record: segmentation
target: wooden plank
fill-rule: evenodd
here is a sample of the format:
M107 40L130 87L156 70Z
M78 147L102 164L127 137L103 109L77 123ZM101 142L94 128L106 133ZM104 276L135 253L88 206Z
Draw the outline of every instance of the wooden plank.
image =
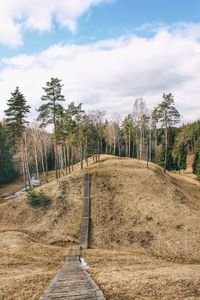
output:
M39 299L42 300L87 300L97 300L106 299L101 297L102 295L100 290L96 284L93 281L91 277L81 266L79 261L79 257L80 256L76 255L76 261L67 260L64 265L60 271L55 277L50 285L45 291L44 295ZM74 255L72 250L70 255ZM75 260L75 255L73 259Z
M91 178L91 174L90 173L86 173L84 177L84 192L83 207L82 220L80 236L80 245L82 249L87 249L89 245L89 237L90 219L90 202L91 204L90 195Z
M88 248L89 229L90 223L90 196L91 174L87 173L84 177L84 195L83 206L82 221L80 239L80 246L76 245L71 247L68 255L63 266L60 270L44 293L40 298L40 300L106 300L102 292L92 279L88 272L81 267L79 259L80 251L80 247L84 248Z

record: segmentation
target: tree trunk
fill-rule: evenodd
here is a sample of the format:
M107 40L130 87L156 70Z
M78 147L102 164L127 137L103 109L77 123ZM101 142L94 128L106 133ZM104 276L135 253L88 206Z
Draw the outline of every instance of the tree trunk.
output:
M144 128L142 130L142 160L145 160L145 155L146 157L145 152L145 141Z
M30 189L34 188L33 187L31 181L31 179L29 167L28 156L27 145L26 132L24 132L24 139L25 155L25 166L27 174L27 177Z
M154 144L155 142L154 147L155 148L154 151L155 151L154 160L155 164L157 161L157 130L155 127L155 139Z
M65 158L64 147L62 143L60 146L60 160L61 170L63 177L65 174Z
M97 160L99 163L100 159L100 141L98 137L98 143L97 150L98 148L97 153Z
M128 140L128 156L131 157L131 138L130 131L129 129Z
M132 158L136 157L135 156L135 145L133 141L132 146Z
M87 166L88 168L88 140L86 135L85 142L84 156L84 158Z
M83 151L82 147L83 149L82 145L81 140L79 145L80 151L80 159L81 169L83 169Z
M44 161L43 146L41 149L41 161L43 174L45 181L48 182L45 170Z
M151 129L150 127L149 138L149 147L148 145L149 149L149 155L148 153L149 157L149 160L151 163L152 159L152 134Z
M48 181L48 165L47 152L46 145L44 145L44 149L45 163L45 174L46 172L45 179L47 183Z
M106 154L108 154L108 142L106 138Z
M58 161L57 147L56 142L54 145L54 149L55 161L55 165L56 179L58 178L58 163L57 159Z
M39 186L40 184L39 172L38 163L38 158L36 146L34 144L35 154L35 160L36 174L37 179L39 182Z
M128 136L126 134L126 146L125 144L126 148L126 157L128 157Z
M139 158L140 156L140 162L142 159L142 132L140 128L140 138L139 136L140 143L139 147L140 149L140 153Z
M114 156L116 156L116 136L114 134L114 140L113 138L114 142Z
M27 191L26 176L25 160L24 157L24 149L23 140L21 140L21 152L22 166L23 173L24 185L26 191Z
M166 125L165 132L165 155L164 168L164 172L166 172L167 163L168 149L168 128Z
M71 167L73 173L74 161L74 151L72 146L71 151Z
M121 156L121 150L120 139L118 139L118 152L120 158Z
M147 137L147 145L146 154L147 168L149 167L149 140Z
M64 162L65 170L66 176L68 174L67 163L67 154L66 143L64 143L64 147L63 152L64 150Z
M67 144L67 155L68 169L69 175L71 173L71 169L70 162L71 164L70 150L69 141Z
M139 140L138 131L138 127L136 127L136 146L137 158L139 164Z
M102 150L100 150L102 154L103 152L103 139L101 137L100 144L100 149Z

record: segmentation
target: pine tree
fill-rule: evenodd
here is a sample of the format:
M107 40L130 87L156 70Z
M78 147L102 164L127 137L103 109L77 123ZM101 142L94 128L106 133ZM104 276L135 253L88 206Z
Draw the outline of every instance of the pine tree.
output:
M11 93L11 97L7 102L8 109L5 112L7 119L6 117L6 122L10 133L16 142L21 140L27 124L29 124L29 123L26 119L27 115L30 111L30 106L26 104L26 100L23 94L19 91L19 87L16 87L15 92Z
M93 156L93 160L95 157L96 162L100 161L100 152L103 152L102 145L102 140L105 134L105 129L104 118L105 112L97 110L96 111L92 111L89 115L91 127L92 127L93 135L93 153L95 153L95 156Z
M192 169L193 167L193 173L197 175L197 179L200 180L200 136L199 138L196 142L194 152L195 155L193 164Z
M43 95L41 99L46 102L46 103L40 106L38 110L39 114L38 118L36 119L41 123L41 127L45 127L49 125L53 125L54 130L55 150L55 159L56 179L58 176L60 177L59 157L58 152L58 147L60 132L60 125L59 127L60 122L60 118L63 111L63 106L59 103L65 101L64 97L62 94L62 87L61 80L57 78L51 78L51 80L46 83L46 87L42 87L45 93L45 95Z
M24 180L25 188L26 186L26 179L28 179L29 183L30 187L31 186L30 179L30 175L28 163L25 153L26 147L26 131L25 133L26 125L30 122L26 121L27 115L30 111L30 106L28 105L26 100L23 94L19 91L19 87L16 87L15 92L11 93L11 97L7 102L8 109L6 111L5 109L6 118L7 116L6 121L9 132L13 138L13 141L18 144L20 144L20 148L22 165Z
M37 119L41 122L41 127L45 127L49 125L53 124L54 128L54 134L57 134L57 128L56 123L57 125L57 120L60 114L61 106L59 102L65 101L64 96L61 94L62 90L62 86L61 82L62 81L57 78L51 78L51 80L46 83L46 87L43 87L45 94L40 98L47 103L41 105L37 111L39 112L39 115Z
M131 114L127 114L129 115L125 117L123 121L122 126L123 131L125 140L125 149L126 157L131 157L131 140L133 133L134 129L133 116Z
M175 107L174 105L174 103L175 105L173 96L170 92L170 94L163 94L163 100L161 104L159 104L155 110L157 119L165 130L165 149L164 168L164 172L165 172L167 167L168 149L169 142L168 139L169 128L174 125L180 122L180 115L178 111Z
M12 150L12 146L8 138L8 135L6 131L6 129L0 122L0 185L3 184L8 183L15 179L17 176L18 175L16 170L15 169L13 159Z
M200 182L200 161L197 166L197 174L196 172L197 176L197 178Z

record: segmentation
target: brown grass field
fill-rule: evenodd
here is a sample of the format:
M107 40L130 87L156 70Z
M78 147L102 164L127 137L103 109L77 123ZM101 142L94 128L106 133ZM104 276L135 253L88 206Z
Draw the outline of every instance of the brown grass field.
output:
M89 270L96 281L101 287L107 299L120 300L143 299L191 299L200 299L200 183L188 176L173 174L164 174L160 168L151 163L148 170L145 163L126 158L122 159L110 156L102 156L100 163L95 164L90 161L89 167L84 170L80 171L78 165L73 174L63 177L42 186L37 190L42 190L52 198L52 205L47 209L32 208L26 204L24 196L0 204L0 299L19 299L26 300L38 299L62 264L67 252L68 245L79 241L83 192L83 175L86 170L92 172L92 179L91 244L91 249L82 252L89 265Z

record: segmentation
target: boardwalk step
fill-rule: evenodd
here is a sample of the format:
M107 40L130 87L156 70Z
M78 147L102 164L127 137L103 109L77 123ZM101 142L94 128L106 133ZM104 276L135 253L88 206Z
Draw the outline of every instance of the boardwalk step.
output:
M80 245L75 245L70 247L69 253L65 260L65 262L63 266L59 272L55 277L48 288L45 290L44 294L40 298L40 300L105 300L102 292L92 279L88 272L81 267L79 259L80 253L80 247L85 249L88 248L89 240L90 214L90 205L91 201L90 196L91 174L87 173L89 174L85 174L84 181L84 197L83 206L82 221L80 237Z

